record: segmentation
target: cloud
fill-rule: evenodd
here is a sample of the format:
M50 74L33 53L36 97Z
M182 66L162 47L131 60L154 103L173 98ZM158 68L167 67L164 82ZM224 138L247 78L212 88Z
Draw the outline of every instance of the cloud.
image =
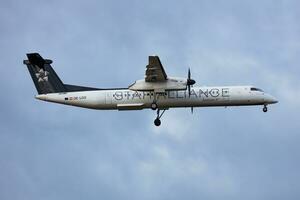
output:
M298 2L290 0L282 2L266 1L262 2L250 1L189 1L177 3L170 1L154 1L150 3L133 1L88 1L84 2L58 1L44 2L14 0L0 3L0 21L2 29L0 35L1 55L0 80L1 98L0 111L0 199L162 199L269 199L280 198L299 199L298 157L299 125L298 121L299 95L298 64L299 45ZM261 113L261 107L197 108L192 116L189 109L170 109L162 116L162 126L158 128L152 125L157 113L148 110L136 112L96 111L41 102L33 99L36 91L23 62L26 52L39 51L44 57L54 60L53 66L64 82L99 87L126 87L134 81L143 77L148 55L156 54L160 56L168 74L178 76L186 76L188 67L192 68L192 75L199 85L229 85L250 84L257 85L278 98L279 104L271 106L268 113Z

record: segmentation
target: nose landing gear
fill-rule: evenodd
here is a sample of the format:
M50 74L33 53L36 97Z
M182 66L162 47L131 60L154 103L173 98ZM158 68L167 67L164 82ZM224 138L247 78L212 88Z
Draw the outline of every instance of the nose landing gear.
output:
M160 119L166 110L166 109L163 110L161 114L160 113L160 109L158 109L157 112L157 117L154 121L155 126L160 126L161 124L161 120Z
M268 110L267 105L264 105L263 110L263 112L267 112Z

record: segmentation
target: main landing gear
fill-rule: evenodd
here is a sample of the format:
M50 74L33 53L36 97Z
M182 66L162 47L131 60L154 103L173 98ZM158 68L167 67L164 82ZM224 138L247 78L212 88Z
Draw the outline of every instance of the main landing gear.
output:
M164 109L160 115L160 109L158 109L157 112L157 117L154 121L155 126L160 126L161 124L161 120L160 119L166 110Z
M158 95L164 94L166 93L156 93L156 91L154 94L154 98L152 103L151 104L151 109L153 110L157 110L157 116L155 120L154 121L155 126L159 126L161 125L161 121L160 119L166 110L167 109L160 109L158 108L157 101ZM161 114L160 112L162 110Z
M267 112L268 110L267 105L264 105L263 110L263 112Z

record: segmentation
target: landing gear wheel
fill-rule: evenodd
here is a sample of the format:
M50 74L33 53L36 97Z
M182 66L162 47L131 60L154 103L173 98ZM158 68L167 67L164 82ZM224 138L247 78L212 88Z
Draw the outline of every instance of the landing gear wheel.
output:
M158 118L157 117L154 121L155 126L160 126L161 124L161 120Z
M263 108L263 112L267 112L268 110L267 106L264 106Z
M151 105L151 109L154 110L156 110L158 106L157 105L154 101Z
M154 121L155 126L160 126L161 124L161 120L160 119L166 110L165 108L162 112L163 113L160 113L160 109L157 109L157 116L155 120Z

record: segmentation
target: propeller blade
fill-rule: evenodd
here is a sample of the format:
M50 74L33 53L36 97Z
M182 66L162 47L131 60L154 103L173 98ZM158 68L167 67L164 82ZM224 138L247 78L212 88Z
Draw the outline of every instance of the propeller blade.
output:
M197 82L195 80L191 79L191 72L189 67L188 72L187 85L193 85Z
M191 112L193 115L193 110L194 110L192 106L191 108Z
M187 84L189 96L190 98L191 92L191 86L192 86L197 82L195 80L191 79L191 72L189 67L188 72Z

